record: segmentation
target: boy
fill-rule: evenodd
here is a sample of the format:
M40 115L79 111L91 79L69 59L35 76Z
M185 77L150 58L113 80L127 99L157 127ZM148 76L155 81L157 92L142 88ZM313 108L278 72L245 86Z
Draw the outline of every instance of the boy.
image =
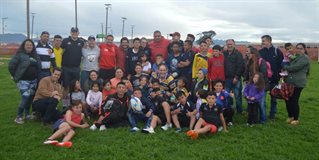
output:
M135 65L135 72L136 74L132 76L131 77L131 82L133 85L133 87L138 87L139 85L139 79L142 75L142 71L143 69L142 65L138 63L138 64Z
M216 105L216 93L212 92L209 92L206 98L207 100L207 105L205 102L200 108L200 113L201 117L197 122L194 129L187 132L187 136L191 137L193 140L198 138L198 135L210 132L211 133L216 133L218 128L222 125L223 127L224 132L228 132L226 126L225 120L224 119L223 112L222 108Z
M178 91L176 94L176 99L178 100L178 104L176 104L173 108L171 112L172 118L172 120L176 128L176 133L180 133L182 131L181 127L186 127L188 126L190 130L192 130L195 123L196 118L195 118L197 111L194 104L188 101L187 102L187 97L185 93L182 91Z
M152 66L152 74L157 74L158 72L159 67L161 64L165 64L166 66L165 60L164 62L163 55L161 54L157 54L156 57L156 61Z
M129 122L131 126L132 127L130 131L132 132L136 132L140 130L139 129L137 126L137 121L139 120L145 122L146 122L146 124L145 128L149 128L150 126L151 121L153 112L155 107L148 99L142 96L142 90L139 88L134 88L133 93L133 97L137 98L141 101L142 107L141 106L142 110L141 111L137 111L131 106L129 106L129 109L127 114ZM131 99L131 101L133 100L134 102L134 99Z
M208 59L208 78L210 86L214 86L212 84L212 82L218 79L223 81L225 80L224 65L224 57L222 53L222 47L218 45L215 45L213 48L213 55L212 57Z
M288 66L293 59L295 59L295 56L293 54L293 47L291 43L285 43L284 48L285 46L286 53L284 53L284 57L281 66L282 64L282 69L284 66ZM282 73L281 71L280 76L284 77L287 76L288 76L288 72L286 70L282 70Z

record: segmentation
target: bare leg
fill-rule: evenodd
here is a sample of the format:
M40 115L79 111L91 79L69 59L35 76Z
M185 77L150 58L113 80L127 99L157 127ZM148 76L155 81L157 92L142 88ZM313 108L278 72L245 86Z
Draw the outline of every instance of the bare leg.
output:
M170 124L171 124L171 117L170 110L170 106L167 102L163 102L162 105L162 106L164 110L165 115L167 122L165 123Z
M70 129L67 133L65 137L64 137L62 142L66 142L71 140L71 138L75 135L75 131L72 129Z
M190 127L189 125L190 129L191 130L192 130L195 124L196 118L195 114L194 116L193 114L190 118Z
M201 118L197 121L197 122L195 126L194 130L200 129L202 125L203 125L205 121Z
M176 128L181 128L180 125L177 114L172 114L172 120Z
M211 125L207 125L202 128L196 129L194 131L199 134L201 134L206 133L210 131L212 126Z
M154 115L153 115L150 127L152 127L154 129L157 125L158 122L160 125L161 121L158 116Z
M65 122L63 122L59 127L59 129L52 135L47 139L54 140L62 136L70 130L71 128L69 124Z

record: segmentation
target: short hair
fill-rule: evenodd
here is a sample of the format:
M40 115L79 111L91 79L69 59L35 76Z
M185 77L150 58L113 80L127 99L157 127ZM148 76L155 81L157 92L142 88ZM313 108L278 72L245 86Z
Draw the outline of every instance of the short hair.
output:
M114 36L110 34L106 36L106 38L111 37L114 39Z
M235 40L233 39L228 39L227 38L226 43L229 41L231 41L235 43Z
M204 40L200 42L200 45L204 43L205 44L207 45L207 42Z
M286 48L292 46L292 43L285 43L284 46Z
M60 35L55 35L54 38L55 39L60 38L58 39L62 39L62 36Z
M185 40L184 43L189 45L192 46L193 44L194 43L190 40Z
M135 67L140 66L142 68L144 67L139 63L137 63L134 68L137 68Z
M177 91L175 95L176 99L177 99L182 96L186 96L186 94L182 91Z
M208 39L212 40L211 36L208 36L204 38L204 42L205 41Z
M162 33L158 30L155 30L153 34L159 33L160 34Z
M172 46L177 45L179 46L179 42L174 41L170 44L172 44Z
M121 81L122 82L118 82L118 84L116 86L118 87L120 85L124 85L125 87L125 83Z
M192 34L187 34L187 37L189 37L193 39L194 40L195 40L195 36Z
M163 59L163 55L159 53L155 55L157 56L155 57L162 57Z
M142 92L142 89L138 87L136 87L133 89L133 94L135 91L139 91Z
M209 96L213 96L217 97L216 93L212 91L209 91L207 94L207 98Z
M151 82L152 84L156 83L160 83L159 80L160 79L155 79L157 78L151 80Z
M145 75L141 75L143 76L139 77L139 81L140 81L144 78L146 78L147 82L148 81L148 77Z
M140 41L140 39L138 38L134 38L133 40L133 44L135 41Z
M146 40L147 42L147 38L143 37L139 40L143 41L141 40Z
M197 92L200 98L205 99L207 96L208 91L204 89L199 89Z
M98 85L97 86L100 90L100 84L96 81L95 81L91 84L90 88L92 89L94 85Z
M126 37L122 37L120 41L120 43L121 43L126 40L127 41L128 41L130 40Z
M186 86L187 86L188 80L187 81L186 77L182 76L180 78L179 77L177 81L182 81L185 85Z
M264 35L260 38L263 39L264 38L270 41L271 43L272 41L272 37L269 35Z
M94 70L91 70L89 73L90 76L92 72L93 74L93 72L97 74L98 76L98 71Z
M221 83L224 87L224 81L219 79L218 79L214 81L213 80L214 87L217 83Z
M215 45L214 47L213 45L213 50L215 50L222 51L222 47L219 45Z
M108 79L107 79L103 81L103 87L108 83L112 84L112 82Z
M53 70L53 72L57 71L62 72L62 69L58 67L54 67Z

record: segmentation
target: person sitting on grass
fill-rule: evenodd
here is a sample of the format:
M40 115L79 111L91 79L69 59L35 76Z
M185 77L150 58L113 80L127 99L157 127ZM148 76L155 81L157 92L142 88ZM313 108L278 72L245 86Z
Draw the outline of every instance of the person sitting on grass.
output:
M135 72L136 74L131 76L131 79L130 80L133 85L133 87L138 87L139 85L139 78L143 75L142 73L142 69L143 69L142 65L138 63L139 64L136 64L135 68Z
M93 82L91 88L91 90L89 90L86 100L88 107L89 105L88 109L90 113L94 114L98 114L99 108L101 107L102 103L102 94L99 90L99 83L97 82Z
M187 95L182 91L178 91L175 95L178 102L172 109L171 113L172 117L172 120L176 128L176 133L180 133L182 130L181 126L182 127L189 127L190 130L192 130L194 126L196 119L196 115L197 111L194 104L187 100Z
M217 133L219 127L222 126L224 131L224 132L228 132L224 118L222 108L216 105L216 97L217 97L215 92L209 92L207 95L206 100L207 98L207 103L202 104L200 108L200 113L201 117L197 122L194 129L187 132L187 136L191 137L193 140L198 138L199 134L212 133Z
M106 79L103 83L102 96L102 103L106 103L105 102L108 96L113 94L117 91L114 89L113 90L112 82L110 80Z
M198 111L196 115L196 116L197 121L200 117L200 115L199 111L200 107L203 103L207 103L207 100L206 99L208 91L204 89L199 89L196 94L197 99L196 104L196 110Z
M66 148L72 147L72 142L70 142L71 139L75 134L74 128L85 128L89 127L89 125L84 119L84 114L82 113L83 105L80 101L76 101L72 106L66 113L63 119L58 120L54 123L53 128L54 133L44 141L44 144L49 144L62 147L68 147ZM64 136L63 140L59 143L56 139L63 136Z
M78 80L73 80L70 85L69 92L69 98L70 100L67 106L67 108L63 109L63 111L61 112L65 113L74 101L81 101L81 102L83 106L83 112L85 115L89 119L87 111L86 102L85 93L82 91L80 81Z

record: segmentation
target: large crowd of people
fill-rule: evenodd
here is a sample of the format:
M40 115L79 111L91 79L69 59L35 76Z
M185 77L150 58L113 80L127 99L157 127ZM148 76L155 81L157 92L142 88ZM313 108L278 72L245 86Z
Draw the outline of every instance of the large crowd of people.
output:
M120 40L120 46L115 45L113 35L106 35L106 42L97 44L94 36L89 36L87 40L79 37L79 28L71 27L70 36L63 39L60 35L55 35L53 39L53 48L49 43L50 33L44 30L36 47L31 39L24 40L20 47L9 63L9 72L20 90L21 98L17 115L14 121L18 124L23 124L25 120L29 120L37 117L45 124L53 123L54 134L45 140L44 144L52 144L57 146L72 147L70 140L74 134L74 128L85 128L90 127L86 120L95 121L89 129L102 131L109 127L114 127L130 125L130 132L155 133L155 128L159 125L162 130L166 131L174 126L177 133L184 132L192 139L196 139L201 134L222 131L228 132L228 127L238 124L233 118L235 113L240 115L248 112L247 126L266 123L268 118L275 119L277 110L276 96L270 95L270 111L267 117L266 104L267 93L283 81L292 86L291 95L285 101L288 114L287 124L295 125L299 124L299 98L305 85L310 66L310 61L307 55L305 43L298 43L294 49L291 43L285 43L285 53L272 45L272 37L266 34L261 37L262 49L258 50L248 45L246 53L242 54L236 48L235 39L227 39L225 46L215 45L210 36L204 37L198 48L193 45L195 38L193 34L188 34L186 40L182 42L180 33L176 32L171 34L172 40L165 39L158 30L153 33L154 38L149 44L146 38L134 38L130 47L128 38L124 37ZM243 107L242 97L247 100L247 108ZM138 126L138 122L146 124L141 130ZM63 135L64 137L61 143L56 140ZM59 110L57 106L62 103L63 108ZM32 105L32 114L29 113Z

